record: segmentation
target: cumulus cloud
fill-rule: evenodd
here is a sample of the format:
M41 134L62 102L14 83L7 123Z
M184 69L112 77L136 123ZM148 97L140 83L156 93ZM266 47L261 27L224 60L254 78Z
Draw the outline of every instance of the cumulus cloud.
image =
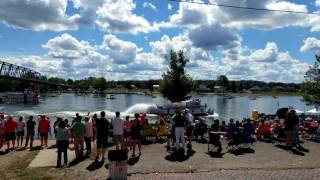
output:
M318 39L314 37L310 37L304 40L303 41L304 44L303 45L300 49L301 52L313 51L318 52L320 49L320 40L318 40Z
M106 32L113 33L122 33L126 32L136 34L141 32L146 33L157 29L151 25L144 17L136 15L133 12L136 7L132 0L105 0L105 1L102 7L98 8L97 12L97 16L96 23L100 29Z
M172 9L172 5L170 4L168 4L167 8L170 12Z
M316 6L320 6L320 0L315 0L315 4Z
M43 30L51 30L55 31L72 30L79 28L77 22L80 18L80 14L76 14L71 16L66 14L67 1L63 0L53 0L55 1L41 0L34 1L26 0L11 0L9 1L0 1L0 22L4 23L9 26L18 28L36 30L38 31Z
M318 31L317 24L320 20L319 16L310 16L302 14L284 13L279 12L257 11L242 9L224 8L215 6L199 5L181 2L180 1L178 11L170 17L168 23L163 23L160 26L165 28L183 26L194 26L209 25L218 22L226 26L242 29L248 27L267 30L287 27L292 26L307 27L311 27L314 31ZM294 3L286 1L282 1L266 0L262 1L252 0L239 0L235 2L234 0L209 0L209 2L213 3L246 7L252 7L268 9L293 11L308 12L307 6L306 5ZM205 2L200 0L196 0L196 2Z
M89 42L85 41L78 41L76 38L66 33L49 40L46 44L43 45L43 47L49 49L49 55L50 55L55 58L69 59L73 59L83 57L88 55L90 51L94 51L95 48L90 45Z
M203 49L209 50L226 49L231 49L235 47L239 44L239 37L233 32L229 29L220 25L221 24L214 24L210 25L206 25L202 26L192 29L188 32L188 36L194 45Z
M118 39L115 35L107 34L109 35L105 35L103 39L103 42L100 48L105 49L114 63L119 64L127 64L136 60L136 54L138 50L137 46L133 43L128 41L124 41L120 39Z

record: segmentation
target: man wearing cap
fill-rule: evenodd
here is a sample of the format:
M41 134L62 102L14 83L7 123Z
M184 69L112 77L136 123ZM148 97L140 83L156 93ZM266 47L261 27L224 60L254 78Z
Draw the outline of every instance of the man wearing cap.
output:
M181 139L181 143L184 151L185 145L184 129L187 124L188 123L186 117L181 114L181 110L176 110L176 114L173 119L175 130L176 144L176 150L179 150L180 148L180 141Z

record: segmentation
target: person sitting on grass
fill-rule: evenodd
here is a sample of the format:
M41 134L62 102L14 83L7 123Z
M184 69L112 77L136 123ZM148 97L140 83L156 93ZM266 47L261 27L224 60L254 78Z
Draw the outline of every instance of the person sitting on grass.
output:
M60 168L61 166L61 157L63 152L64 158L64 162L65 166L68 162L68 159L67 152L69 144L69 130L66 126L64 120L63 122L61 118L61 120L57 126L55 126L56 134L56 140L57 146L56 144L58 151L57 156L57 166L55 167Z

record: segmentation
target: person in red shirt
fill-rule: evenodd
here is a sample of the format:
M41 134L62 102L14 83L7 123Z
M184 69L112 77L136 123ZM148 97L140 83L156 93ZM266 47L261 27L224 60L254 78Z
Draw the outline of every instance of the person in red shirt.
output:
M15 120L10 116L6 122L5 123L5 140L7 143L7 151L11 150L10 149L10 140L12 143L13 149L15 148L16 134L16 129L18 128L18 124L16 120Z
M48 118L46 116L42 115L39 121L39 129L41 140L41 146L43 146L43 144L46 148L47 147L48 137L48 133L49 133L51 128L50 126L50 122Z

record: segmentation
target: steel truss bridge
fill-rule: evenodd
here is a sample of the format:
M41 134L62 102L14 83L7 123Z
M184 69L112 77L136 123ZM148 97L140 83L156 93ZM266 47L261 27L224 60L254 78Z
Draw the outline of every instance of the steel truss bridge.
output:
M47 85L64 87L68 87L68 85L55 83L47 81L40 73L27 68L9 63L8 62L0 61L0 80L1 78L5 79L22 80L30 82L37 84L43 84Z

